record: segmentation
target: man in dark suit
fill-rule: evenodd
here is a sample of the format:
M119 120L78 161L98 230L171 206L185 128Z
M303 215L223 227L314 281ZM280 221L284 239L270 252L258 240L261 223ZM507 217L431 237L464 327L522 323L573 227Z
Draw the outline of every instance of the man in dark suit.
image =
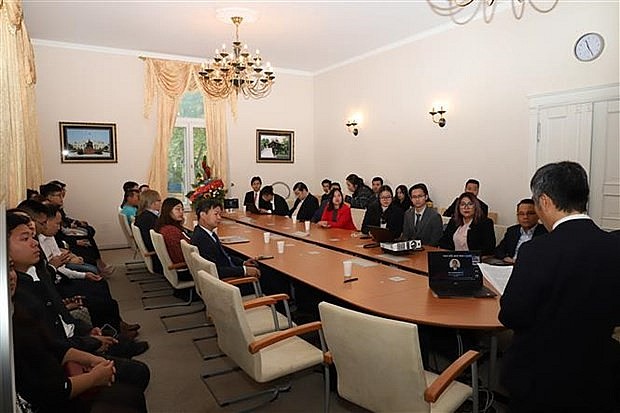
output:
M224 249L217 235L214 231L221 221L222 206L216 199L208 199L197 206L196 213L198 220L198 224L195 228L191 240L191 244L197 246L202 257L216 264L218 272L219 278L251 276L259 277L260 273L255 260L248 260L244 261L238 257L229 255Z
M437 246L443 234L443 223L441 217L436 209L428 207L426 204L428 200L428 191L426 185L419 183L412 186L409 191L412 207L407 210L404 215L404 219L402 239L409 240L420 239L423 245Z
M287 216L289 212L288 205L282 196L274 193L273 188L270 184L261 189L260 193L259 204L259 212L262 214L271 214L283 216Z
M258 213L260 193L260 191L262 184L262 179L258 176L254 176L251 180L252 191L247 192L245 195L243 204L248 211Z
M308 188L304 182L298 182L292 187L297 199L287 215L291 216L295 215L299 221L307 221L311 219L316 211L319 207L318 199L313 195L309 193Z
M539 218L536 212L533 200L528 198L520 201L517 205L517 212L518 224L512 226L507 229L504 237L496 248L495 253L495 257L502 260L507 263L514 264L520 247L523 243L528 241L537 236L548 233L544 226L539 224Z
M472 193L477 197L483 212L484 217L488 217L488 205L478 197L480 185L479 181L471 178L466 181L465 189L464 192ZM443 216L449 217L453 217L458 201L458 196L449 207L444 211Z
M513 341L504 358L502 382L511 395L511 411L518 412L617 412L619 407L620 381L620 343L612 338L614 327L620 325L618 258L620 243L619 238L602 230L585 214L589 192L587 174L579 164L572 162L560 162L542 166L533 176L530 185L537 213L549 232L546 236L538 237L522 245L511 276L501 300L500 321L514 332Z

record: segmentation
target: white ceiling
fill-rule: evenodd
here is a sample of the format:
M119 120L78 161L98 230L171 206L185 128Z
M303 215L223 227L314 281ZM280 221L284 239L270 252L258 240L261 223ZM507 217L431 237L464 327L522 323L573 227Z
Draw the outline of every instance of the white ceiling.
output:
M315 73L356 57L407 39L450 23L449 18L434 15L425 0L369 2L365 1L291 1L251 2L167 1L23 0L25 20L31 39L52 41L161 54L200 58L211 57L214 49L226 43L229 48L234 35L234 26L216 20L216 8L236 6L250 8L259 13L257 22L241 24L240 38L252 50L259 48L264 59L271 62L274 67Z

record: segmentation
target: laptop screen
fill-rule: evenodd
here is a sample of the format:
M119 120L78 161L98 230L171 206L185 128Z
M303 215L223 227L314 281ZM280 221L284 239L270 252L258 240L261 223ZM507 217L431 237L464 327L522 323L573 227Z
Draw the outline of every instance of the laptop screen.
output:
M428 252L429 268L429 278L436 281L463 282L474 281L479 282L481 276L475 265L481 261L478 252L468 251L441 251L439 252Z

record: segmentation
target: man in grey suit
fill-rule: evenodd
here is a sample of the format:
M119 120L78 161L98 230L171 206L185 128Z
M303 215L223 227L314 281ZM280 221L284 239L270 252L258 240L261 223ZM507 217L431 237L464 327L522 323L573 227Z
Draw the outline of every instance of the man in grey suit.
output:
M409 191L412 203L412 207L405 212L402 239L408 240L419 239L425 245L437 246L442 235L443 231L443 225L441 217L437 211L433 208L427 207L428 194L426 185L419 183L412 186Z

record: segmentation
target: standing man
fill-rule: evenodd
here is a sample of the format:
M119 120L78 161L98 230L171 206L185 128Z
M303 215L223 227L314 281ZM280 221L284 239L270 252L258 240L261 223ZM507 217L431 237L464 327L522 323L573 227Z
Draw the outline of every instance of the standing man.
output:
M254 176L251 180L252 191L248 191L245 195L243 204L248 211L258 213L259 207L260 191L262 184L262 179L258 176Z
M471 178L466 181L464 191L475 195L477 197L481 207L484 217L488 217L488 205L478 197L480 185L480 182L475 179ZM444 211L443 216L449 217L453 217L458 201L458 196L449 207Z
M579 164L567 161L545 165L537 170L530 183L533 198L538 215L549 232L546 236L538 237L522 245L511 276L501 300L500 321L514 332L513 342L505 356L502 380L511 397L511 412L617 412L619 407L620 381L620 343L612 338L614 327L620 325L620 278L617 264L620 239L602 230L585 214L589 195L588 179L585 171Z
M504 237L495 250L495 257L509 264L514 264L520 247L523 243L528 241L537 236L546 234L547 230L543 226L538 223L539 219L535 209L534 201L528 198L520 201L517 205L517 214L518 224L512 226L507 229Z
M316 211L319 207L318 199L313 195L309 193L308 188L303 182L297 182L293 188L296 198L295 202L288 215L291 216L295 215L299 221L307 221L311 219Z
M412 207L405 212L402 238L406 240L411 240L420 239L423 245L437 246L443 234L443 223L440 215L435 209L427 206L428 196L428 191L425 184L419 183L412 186L409 191Z

